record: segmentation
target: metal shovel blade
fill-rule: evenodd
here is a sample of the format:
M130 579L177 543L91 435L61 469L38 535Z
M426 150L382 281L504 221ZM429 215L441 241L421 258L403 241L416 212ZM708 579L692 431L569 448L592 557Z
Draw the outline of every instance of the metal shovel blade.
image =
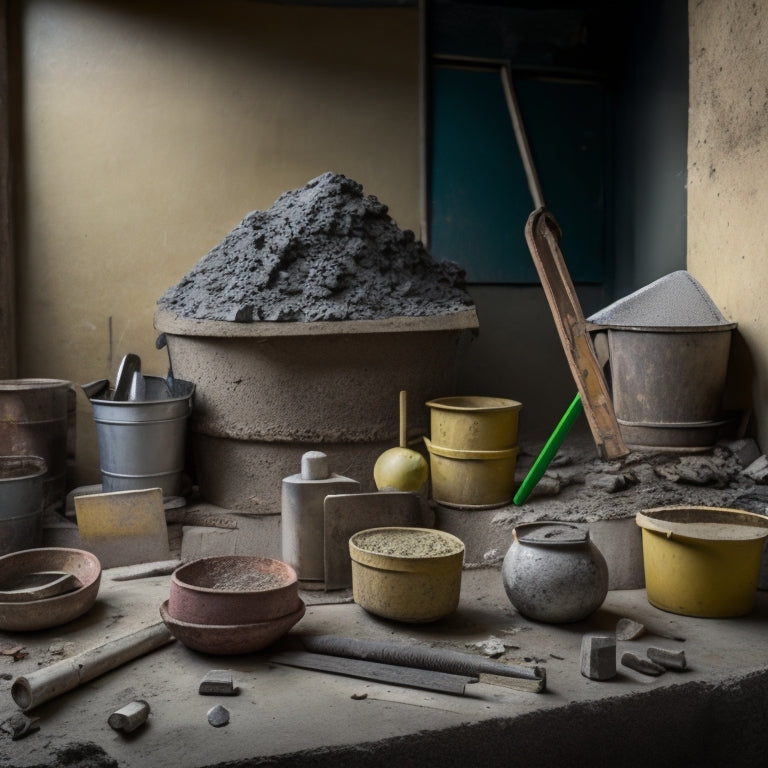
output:
M141 401L145 399L146 393L146 383L141 371L135 371L132 376L130 388L127 399L130 401Z
M127 400L130 392L133 379L135 373L141 371L141 361L138 355L131 353L126 354L121 362L117 375L113 400Z

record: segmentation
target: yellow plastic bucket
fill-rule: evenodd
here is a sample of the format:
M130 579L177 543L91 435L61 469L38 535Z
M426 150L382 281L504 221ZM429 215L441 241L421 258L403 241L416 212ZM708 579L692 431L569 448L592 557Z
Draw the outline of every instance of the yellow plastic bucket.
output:
M645 510L636 515L636 522L642 529L643 556L646 587L648 601L657 608L678 614L697 617L729 617L745 615L753 609L765 539L768 535L768 517L735 509L698 506L671 506Z
M521 402L503 398L479 396L454 396L435 399L425 402L430 409L430 435L433 443L445 449L470 450L496 450L507 449L517 445L519 412L522 407Z
M474 451L451 449L436 445L424 436L430 459L431 496L436 503L451 507L484 509L502 506L509 503L512 499L515 481L515 470L518 451L517 446L500 450Z
M411 527L383 527L363 530L352 535L349 541L352 572L353 600L368 612L387 618L410 623L425 623L435 621L455 611L459 603L462 572L465 548L463 542L452 534L434 529Z

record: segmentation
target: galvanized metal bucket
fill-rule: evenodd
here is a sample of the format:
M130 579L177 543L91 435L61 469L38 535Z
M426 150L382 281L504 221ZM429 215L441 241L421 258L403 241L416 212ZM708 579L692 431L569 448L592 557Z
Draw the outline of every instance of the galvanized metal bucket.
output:
M38 547L42 538L42 517L44 506L44 480L47 470L47 465L43 457L13 455L0 457L0 555Z
M702 450L715 444L727 423L723 416L722 404L727 372L733 325L704 328L648 329L608 329L611 385L615 413L624 439L628 446L635 448Z
M63 506L66 493L66 466L68 447L68 431L70 416L70 400L74 395L73 383L64 380L39 378L0 380L0 455L18 456L25 455L38 456L46 461L47 471L44 481L44 499L46 506Z
M706 450L714 445L728 426L728 419L724 418L723 403L732 335L737 325L726 318L699 282L686 270L679 270L663 277L608 306L587 319L595 332L593 339L600 356L603 332L607 330L609 371L615 415L625 443L632 449Z
M165 379L145 375L145 392L142 400L114 400L95 397L91 399L98 440L103 491L109 492L160 487L166 497L180 494L185 466L187 421L191 413L195 385L191 382L175 379L171 391Z

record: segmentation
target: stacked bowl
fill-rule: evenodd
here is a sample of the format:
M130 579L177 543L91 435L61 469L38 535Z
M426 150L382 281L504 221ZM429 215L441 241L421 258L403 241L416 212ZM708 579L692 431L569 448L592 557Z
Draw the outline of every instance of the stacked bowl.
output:
M191 561L177 568L171 576L169 599L160 606L160 614L170 632L187 647L200 652L221 655L231 655L258 651L272 644L288 632L304 615L306 608L299 595L297 573L288 563L270 558L232 555L209 557Z
M433 501L451 507L480 509L502 506L511 501L514 489L519 411L523 405L517 401L495 397L473 396L455 396L430 400L425 404L431 409L430 418L431 439L424 438L430 457L430 471Z

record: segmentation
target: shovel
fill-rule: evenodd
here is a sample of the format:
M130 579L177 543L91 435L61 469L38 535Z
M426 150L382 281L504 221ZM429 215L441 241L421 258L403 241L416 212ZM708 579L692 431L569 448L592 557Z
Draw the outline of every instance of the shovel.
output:
M136 373L141 371L141 361L138 355L131 353L127 353L122 360L118 371L113 398L114 401L128 400L130 394L135 372Z

